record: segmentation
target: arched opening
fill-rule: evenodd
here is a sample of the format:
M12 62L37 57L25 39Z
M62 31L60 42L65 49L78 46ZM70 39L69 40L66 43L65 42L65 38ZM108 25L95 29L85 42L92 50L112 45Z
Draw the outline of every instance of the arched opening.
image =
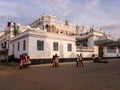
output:
M60 34L63 34L65 32L62 30L61 29Z
M54 25L52 25L52 31L54 34Z
M42 25L42 30L44 30L44 25Z
M48 32L49 32L49 28L48 23L45 27L47 31Z
M56 31L57 35L59 32L58 28Z
M66 30L66 35L68 35L68 32Z

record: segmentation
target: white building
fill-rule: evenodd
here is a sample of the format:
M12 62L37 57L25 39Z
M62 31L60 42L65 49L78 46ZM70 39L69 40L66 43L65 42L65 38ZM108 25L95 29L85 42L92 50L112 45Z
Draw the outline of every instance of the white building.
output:
M3 32L5 33L1 32L0 37L0 43L1 45L0 50L1 50L0 54L0 58L3 59L8 59L14 56L14 58L19 58L20 54L25 53L27 53L34 62L32 63L45 63L53 61L51 59L53 55L57 53L59 56L61 62L64 61L72 61L75 59L76 55L82 53L83 57L86 58L91 58L92 54L95 54L97 57L99 53L99 46L95 44L95 41L104 40L108 39L111 40L113 39L111 38L102 31L92 28L90 30L85 27L86 26L73 25L71 24L66 20L62 22L57 20L58 19L54 16L49 15L47 16L43 16L38 19L32 23L28 26L22 26L19 24L12 23L14 22L8 23L8 27L4 29L6 30Z

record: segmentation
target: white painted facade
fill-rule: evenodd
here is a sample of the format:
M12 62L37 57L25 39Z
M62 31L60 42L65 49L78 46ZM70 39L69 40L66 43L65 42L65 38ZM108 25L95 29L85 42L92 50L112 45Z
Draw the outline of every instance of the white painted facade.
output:
M30 55L31 59L41 59L45 58L43 59L51 58L53 54L54 55L56 53L58 54L60 58L71 58L75 57L76 50L75 45L75 38L73 37L61 35L45 32L41 31L42 32L38 32L33 30L28 30L26 31L19 36L14 37L11 41L12 41L11 47L12 47L14 43L14 51L10 52L9 54L12 55L13 53L14 52L15 58L19 58L19 55L23 53L28 53L26 54ZM44 50L37 50L37 40L44 41ZM58 42L58 51L53 51L53 42ZM67 49L67 45L70 44L72 45L72 51L68 51ZM26 48L27 49L23 50L23 43L24 39L26 42ZM18 51L17 46L19 41L20 45L19 46L20 49Z
M13 32L14 32L14 27L13 23L7 28L6 29L4 34L1 33L0 40L0 44L4 43L6 39L7 44L8 54L8 56L14 55L15 58L19 58L19 55L25 53L27 53L30 57L32 59L48 59L52 58L53 55L57 53L58 54L60 58L67 58L67 59L76 57L76 54L80 54L80 53L86 58L91 58L92 54L95 54L97 58L98 54L99 47L96 45L95 45L94 41L99 40L112 39L110 36L106 35L103 31L95 29L89 30L85 26L81 26L77 25L69 24L66 20L62 22L61 21L57 21L57 18L54 16L49 15L51 16L43 16L38 19L28 26L22 26L19 24L17 24L17 26L19 30L19 35L17 35L15 36ZM44 49L42 50L37 50L37 43L38 39L39 41L43 41L44 45ZM53 43L56 42L58 43L58 51L54 51L53 48ZM70 44L72 49L71 51L68 51L68 44ZM110 55L106 55L108 54L104 48L104 52L106 56L112 56L109 54ZM25 42L25 50L22 49L24 48L23 46L24 40ZM4 48L0 47L0 51L1 50ZM2 54L0 58L4 58L2 56ZM80 42L83 41L82 43ZM18 45L19 42L19 46ZM77 44L78 42L78 46ZM17 48L19 47L19 49Z
M108 52L108 49L107 48L109 47L105 46L103 50L104 50L104 57L120 57L120 48L116 47L115 52Z

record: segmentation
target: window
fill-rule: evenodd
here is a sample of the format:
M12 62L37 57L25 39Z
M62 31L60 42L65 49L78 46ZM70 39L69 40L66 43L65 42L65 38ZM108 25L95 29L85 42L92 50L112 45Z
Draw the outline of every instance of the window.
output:
M7 42L4 42L4 45L6 49Z
M107 48L107 52L110 53L116 53L116 46L114 45L108 45Z
M24 39L23 44L23 50L27 49L26 48L26 41Z
M79 48L83 49L88 47L88 39L84 39L82 40L77 40L76 42L76 46L81 47Z
M42 41L38 40L37 43L37 50L44 50L44 41Z
M19 52L20 45L19 41L18 44L17 49Z
M53 45L53 51L58 51L58 42L54 42Z
M2 48L4 48L4 44L3 43L1 44Z
M118 47L119 52L120 54L120 47Z
M68 51L72 51L72 44L68 44Z

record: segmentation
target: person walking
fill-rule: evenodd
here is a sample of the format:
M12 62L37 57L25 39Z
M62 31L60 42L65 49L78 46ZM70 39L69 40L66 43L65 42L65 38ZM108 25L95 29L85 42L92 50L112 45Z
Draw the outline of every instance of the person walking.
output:
M24 68L27 68L27 54L25 52L24 56L24 60L25 60L24 64Z
M22 55L20 55L19 62L20 62L19 69L23 69L23 62Z
M52 59L53 63L52 67L55 67L55 55L53 55Z
M31 63L30 59L30 56L28 54L27 56L27 67L31 68L30 67Z
M56 53L55 56L55 67L59 67L59 57Z
M26 67L26 61L25 54L22 54L23 65L23 69L27 68Z
M94 63L96 62L95 55L96 54L92 54L92 59Z
M76 65L77 68L79 66L79 62L80 58L78 54L77 53Z
M79 58L80 67L84 67L82 54L80 54L80 60Z

